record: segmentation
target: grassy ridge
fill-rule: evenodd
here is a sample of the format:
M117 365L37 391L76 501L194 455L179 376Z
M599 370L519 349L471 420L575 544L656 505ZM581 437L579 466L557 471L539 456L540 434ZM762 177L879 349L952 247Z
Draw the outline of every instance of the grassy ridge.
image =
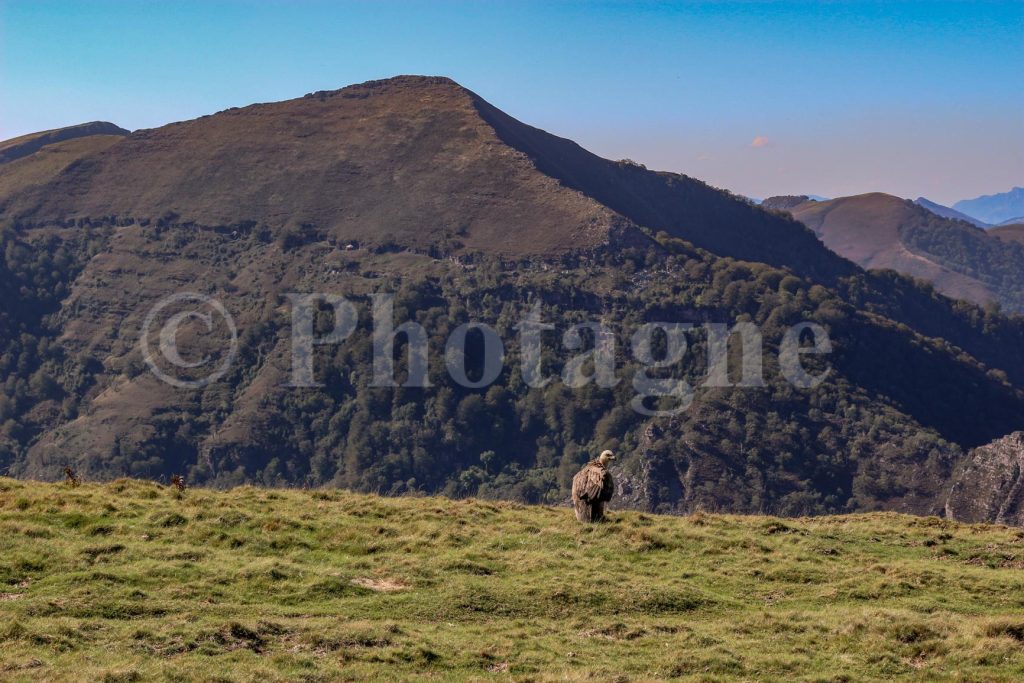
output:
M846 680L879 679L1018 680L1024 667L1024 531L1002 527L961 525L937 519L878 514L800 519L706 515L667 517L613 511L610 524L582 528L565 509L430 498L391 499L337 492L254 489L175 491L153 483L127 480L79 487L0 480L0 680L397 680L421 678L440 680Z

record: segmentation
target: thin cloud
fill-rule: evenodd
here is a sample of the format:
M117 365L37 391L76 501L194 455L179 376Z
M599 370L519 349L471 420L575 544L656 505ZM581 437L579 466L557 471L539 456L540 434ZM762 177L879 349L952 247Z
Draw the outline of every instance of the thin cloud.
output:
M760 136L756 136L750 144L751 147L758 148L764 147L769 144L769 140L766 136L762 136L758 135Z

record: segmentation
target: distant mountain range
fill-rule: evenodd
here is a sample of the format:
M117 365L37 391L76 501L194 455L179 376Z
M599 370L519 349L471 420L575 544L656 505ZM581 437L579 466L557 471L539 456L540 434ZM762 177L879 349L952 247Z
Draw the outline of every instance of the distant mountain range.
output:
M86 136L55 136L0 163L0 290L18 295L0 298L0 472L54 480L67 465L86 478L186 476L191 483L329 485L388 494L436 493L558 503L581 463L607 446L623 453L617 474L625 504L650 510L815 513L881 509L940 515L974 448L1024 428L1024 319L942 296L933 287L882 267L926 277L948 294L1018 307L1015 279L1004 271L1023 246L885 194L785 204L803 224L766 200L766 210L687 176L599 158L575 143L522 123L448 78L404 76L273 103L248 106L132 134L105 125ZM630 355L630 334L649 321L759 324L766 350L763 388L704 387L707 358L698 343L658 386L695 386L692 406L672 416L652 417L635 411L637 359ZM418 321L435 351L466 321L487 323L501 336L508 363L491 385L476 389L454 381L435 357L429 388L403 387L404 363L393 386L379 386L372 376L373 339L366 312L372 293L394 293L395 322ZM238 325L236 361L217 382L194 389L171 386L152 373L138 341L148 314L165 296L195 291L220 300ZM340 294L363 308L359 326L345 342L316 349L317 387L292 388L290 293ZM605 320L617 332L618 385L572 390L557 380L571 359L558 342L571 324ZM831 374L814 390L796 389L781 374L777 352L791 326L808 321L828 329L835 353L807 361ZM536 306L557 330L544 335L543 370L556 380L531 390L519 371L524 352L515 323ZM197 330L183 328L179 341L202 359L220 350ZM326 308L314 316L317 334L331 331L335 317ZM481 354L466 348L465 363L479 363ZM971 497L974 478L956 489ZM677 406L667 394L656 406Z
M812 229L830 249L868 269L890 269L928 281L947 296L973 301L980 304L995 300L1009 310L1024 313L1024 247L1017 239L1021 232L1015 225L986 232L944 207L937 207L954 217L942 217L928 200L914 202L882 193L872 193L819 202L797 196L767 198L762 206L786 211Z
M1024 222L1024 187L1015 187L1006 192L990 195L986 195L971 199L958 201L951 207L955 210L968 215L992 225L1006 224L1008 222Z
M1021 188L1014 188L1010 192L957 202L954 208L934 202L924 197L918 197L914 202L935 214L950 219L964 221L980 228L987 228L1024 223L1024 195ZM798 197L821 202L829 199L816 195L785 195L755 201L759 205L763 205L767 201L771 204L776 204L786 197ZM989 215L990 219L982 218Z

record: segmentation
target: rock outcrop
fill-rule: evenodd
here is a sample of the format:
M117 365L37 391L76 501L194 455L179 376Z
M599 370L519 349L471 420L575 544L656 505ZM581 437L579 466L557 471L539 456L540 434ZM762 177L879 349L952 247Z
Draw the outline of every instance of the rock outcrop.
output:
M946 506L947 517L964 522L991 522L1011 525L1024 526L1024 432L1016 432L990 444L977 448L972 451L962 472L952 487Z

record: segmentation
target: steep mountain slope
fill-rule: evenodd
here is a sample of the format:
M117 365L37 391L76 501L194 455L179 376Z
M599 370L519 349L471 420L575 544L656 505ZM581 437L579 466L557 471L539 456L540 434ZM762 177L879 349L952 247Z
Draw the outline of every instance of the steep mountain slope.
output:
M989 227L989 224L968 215L955 210L949 207L933 202L924 197L920 197L915 200L915 203L927 209L936 215L954 220L958 220L966 222L980 228L984 228Z
M972 199L957 201L951 208L991 224L998 224L1010 219L1024 216L1024 187L1015 187L1006 192L980 196Z
M558 502L571 475L593 450L609 445L623 451L629 500L639 507L677 512L702 508L799 514L864 509L941 512L952 474L967 450L1023 427L1024 322L947 299L894 274L866 274L822 245L807 228L691 179L600 159L571 143L515 121L447 79L404 77L273 104L256 105L129 136L77 159L42 184L24 183L0 207L0 285L19 294L0 303L0 371L6 379L0 399L0 466L19 476L55 478L67 464L92 477L188 475L194 481L331 484L384 493L419 491ZM702 386L709 353L695 332L687 356L670 371L696 388L691 406L672 417L650 418L634 411L639 364L630 347L631 335L647 322L737 322L760 324L766 350L764 386L738 390ZM157 301L179 292L201 292L221 301L239 329L236 359L219 381L185 390L161 381L147 367L140 345L144 322ZM429 388L373 386L369 294L395 292L395 322L420 321L433 351ZM361 307L361 323L346 342L320 347L312 354L319 387L291 388L291 293L342 294ZM492 385L473 390L454 381L441 361L449 334L469 320L491 324L504 342L506 365ZM556 379L578 352L557 343L571 324L601 319L617 334L616 387L569 389ZM828 328L836 351L814 369L832 368L826 382L814 390L797 390L779 373L778 350L789 326L810 320ZM523 351L516 324L536 303L557 331L545 334L544 368L557 381L532 390L519 373ZM194 321L176 339L190 359L225 358L225 330ZM317 333L330 331L333 317L326 310L315 319ZM397 348L399 385L405 376L403 340ZM469 364L479 371L480 350L468 349ZM27 164L43 150L8 165ZM656 405L681 407L666 396Z
M475 102L485 120L492 124L501 139L529 156L539 170L582 192L645 227L671 234L717 254L782 266L828 281L838 275L853 274L849 264L835 258L820 246L812 235L790 222L766 213L749 203L683 175L662 172L654 173L630 162L613 162L596 156L574 143L521 123L476 97Z
M820 202L809 201L790 206L786 210L817 233L830 248L866 268L894 270L929 282L946 295L979 303L997 301L1013 311L1024 311L1024 251L1015 244L1010 247L987 232L961 221L942 218L919 204L881 193L874 193Z
M0 208L4 205L7 199L24 192L31 188L46 185L80 159L102 151L124 139L124 135L108 134L96 134L48 144L28 155L0 165Z

